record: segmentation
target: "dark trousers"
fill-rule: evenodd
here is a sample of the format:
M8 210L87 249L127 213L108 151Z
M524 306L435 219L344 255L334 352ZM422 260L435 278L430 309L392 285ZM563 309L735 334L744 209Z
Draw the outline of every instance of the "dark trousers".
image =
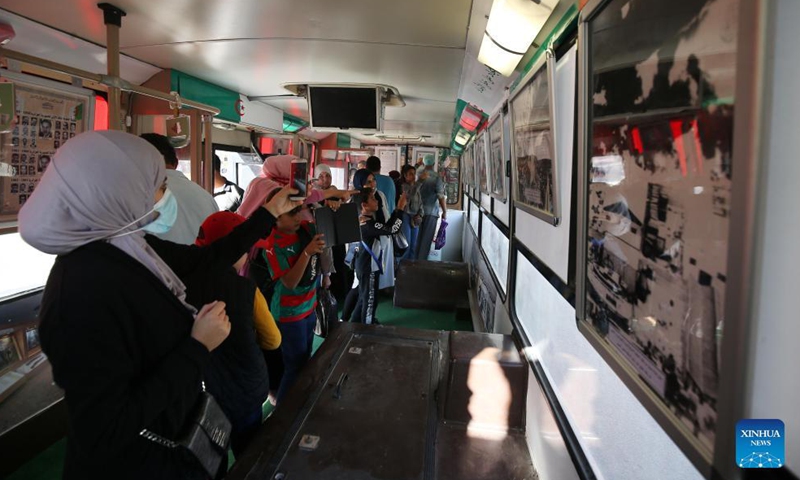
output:
M312 350L316 320L316 314L312 311L308 316L301 320L294 322L278 322L278 327L282 336L282 343L281 347L283 355L284 371L277 397L278 403L282 400L295 381L300 371L310 358Z
M379 272L371 272L371 262L367 266L368 270L358 272L359 283L358 290L359 288L358 302L355 308L351 321L359 323L372 324L376 313L378 300L377 296L379 281Z
M418 253L416 258L419 260L427 260L428 258L436 230L438 219L438 215L424 215L418 238Z
M249 418L246 419L243 425L237 426L231 433L231 448L234 454L237 459L243 454L250 442L258 431L258 427L261 425L262 413L261 406L251 414Z
M359 298L359 287L355 287L350 290L347 295L344 302L343 307L341 318L345 321L351 321L353 315L357 306Z
M353 281L353 275L351 270L345 265L346 247L345 245L332 246L332 254L334 267L336 272L331 274L330 278L331 282L330 290L339 305L345 302L346 297L351 289Z

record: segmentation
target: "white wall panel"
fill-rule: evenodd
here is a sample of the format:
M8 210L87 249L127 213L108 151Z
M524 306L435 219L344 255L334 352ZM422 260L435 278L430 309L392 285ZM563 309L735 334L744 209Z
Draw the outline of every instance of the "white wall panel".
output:
M556 122L557 176L561 218L560 224L556 227L523 211L517 209L515 236L563 280L567 283L568 277L570 240L569 236L571 220L570 212L572 199L573 132L574 128L574 104L576 69L576 48L575 47L558 61L556 71L556 94L555 98Z
M753 377L750 418L777 418L784 421L786 430L786 465L796 475L800 474L800 416L796 405L800 404L800 379L795 370L800 361L800 351L797 347L797 340L800 336L797 296L797 275L800 270L800 256L797 252L797 240L800 236L800 191L797 187L800 170L797 154L800 149L800 138L797 134L797 126L800 122L800 92L797 88L797 80L800 76L800 59L796 49L797 26L800 21L800 3L795 0L777 0L773 11L775 16L771 87L766 87L771 93L766 121L770 135L768 139L768 153L760 213L762 220L756 266L754 318L757 322L755 329L755 360Z
M524 256L518 253L515 299L515 310L532 345L529 353L540 360L543 368L598 479L616 480L635 479L673 479L690 480L703 478L696 469L577 329L574 309L531 264ZM538 462L548 462L548 457L540 457Z
M481 225L481 246L495 275L499 281L501 290L505 293L507 290L507 281L509 258L509 252L510 244L509 240L493 222L484 215Z

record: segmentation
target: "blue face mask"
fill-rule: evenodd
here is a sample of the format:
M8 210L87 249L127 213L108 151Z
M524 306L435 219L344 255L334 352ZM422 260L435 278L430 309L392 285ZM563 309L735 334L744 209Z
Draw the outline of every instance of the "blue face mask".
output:
M142 227L142 230L152 234L163 234L168 232L173 226L177 218L178 210L178 205L176 199L169 189L166 189L165 193L159 201L153 206L153 212L158 212L159 216L152 222Z

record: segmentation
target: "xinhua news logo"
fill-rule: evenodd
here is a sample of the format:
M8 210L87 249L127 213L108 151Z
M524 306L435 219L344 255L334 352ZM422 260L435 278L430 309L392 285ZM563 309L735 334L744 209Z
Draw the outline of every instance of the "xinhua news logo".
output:
M736 463L741 468L781 468L785 462L785 427L783 421L775 419L743 419L738 422L736 428Z

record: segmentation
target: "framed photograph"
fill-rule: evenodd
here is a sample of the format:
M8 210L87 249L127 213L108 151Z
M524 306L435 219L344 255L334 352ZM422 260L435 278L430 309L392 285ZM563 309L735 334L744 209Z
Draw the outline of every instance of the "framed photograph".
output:
M490 195L489 184L489 169L487 156L486 135L485 131L477 135L474 144L474 148L473 157L475 161L477 177L477 186L480 192L487 195Z
M424 163L425 159L430 158L434 158L434 170L438 171L437 153L437 149L432 147L421 147L417 146L413 148L413 152L414 164L419 172L425 167Z
M558 225L559 219L556 161L553 101L555 60L551 51L539 59L509 100L512 135L512 154L513 198L515 206L554 225Z
M466 146L461 156L462 164L462 180L468 193L471 194L471 189L474 185L474 165L473 161L471 144Z
M733 171L749 172L747 164L733 169L734 101L741 93L737 86L737 49L739 0L700 1L676 12L670 4L632 4L626 0L591 1L582 12L579 24L579 134L578 232L576 313L580 330L700 471L709 476L712 463L732 463L733 455L716 458L717 432L735 431L732 423L718 417L718 406L736 395L720 395L723 327L730 328L736 314L726 314L726 297L744 293L728 291L729 277L738 277L728 251L729 239L736 235L732 218L745 212L732 212Z
M490 194L499 201L505 203L507 199L506 190L506 159L504 152L503 117L502 112L490 121L488 129L489 171L489 182Z
M12 333L7 333L0 335L0 373L5 373L5 371L21 360L21 356Z
M89 90L24 74L4 70L1 75L3 80L15 84L16 114L23 128L0 134L0 162L9 163L16 156L23 155L30 159L46 158L46 162L17 169L16 174L12 177L0 177L0 223L8 222L9 227L1 226L0 231L13 231L16 217L27 196L14 194L11 190L12 183L25 182L37 183L43 174L46 166L60 145L69 138L67 130L76 135L93 127L94 93Z

